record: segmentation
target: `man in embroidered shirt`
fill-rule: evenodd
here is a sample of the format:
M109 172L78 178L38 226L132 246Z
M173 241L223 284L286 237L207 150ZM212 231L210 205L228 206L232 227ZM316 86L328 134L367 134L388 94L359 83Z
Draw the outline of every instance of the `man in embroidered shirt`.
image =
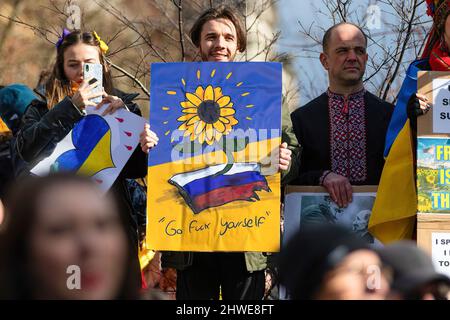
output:
M323 40L323 51L320 55L320 60L329 77L329 87L326 92L291 114L294 131L299 143L303 146L298 177L294 183L304 185L323 185L329 193L333 201L341 207L346 207L352 200L352 185L378 185L384 163L383 153L386 132L394 106L382 100L364 89L362 80L368 58L366 50L367 46L367 37L359 27L350 23L340 23L330 28L325 34Z

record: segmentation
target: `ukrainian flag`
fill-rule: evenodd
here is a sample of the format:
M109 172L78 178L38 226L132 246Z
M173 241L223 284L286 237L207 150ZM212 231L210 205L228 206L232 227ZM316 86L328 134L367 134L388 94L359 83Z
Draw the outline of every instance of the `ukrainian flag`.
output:
M105 169L110 168L114 168L111 152L111 130L105 119L97 115L88 115L80 120L75 126L71 132L71 136L74 149L70 149L59 156L52 165L52 171L71 171L88 176L92 176Z
M413 147L410 124L407 114L407 104L411 95L417 92L417 77L418 71L423 70L423 65L427 64L427 60L416 60L409 67L404 81L399 93L397 101L386 136L385 153L386 160L380 181L377 194L368 228L372 235L384 243L388 243L403 239L410 239L413 234L417 209L417 197L415 185Z

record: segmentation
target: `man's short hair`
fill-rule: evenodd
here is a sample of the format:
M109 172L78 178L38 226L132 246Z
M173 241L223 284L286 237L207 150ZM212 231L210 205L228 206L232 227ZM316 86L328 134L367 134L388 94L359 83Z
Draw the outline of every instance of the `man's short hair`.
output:
M325 51L329 48L328 47L333 30L338 27L342 25L351 25L357 28L363 35L365 40L366 46L367 48L368 40L367 36L365 33L362 29L362 28L355 24L348 22L341 22L339 23L334 25L328 29L325 33L323 37L322 44L323 52L327 52Z
M246 33L244 30L243 24L241 20L237 11L232 8L227 6L222 5L215 8L211 8L203 12L200 16L195 22L193 26L190 31L190 36L193 43L196 47L200 47L200 42L201 32L204 24L211 20L221 19L220 18L229 20L233 23L236 29L237 39L237 49L241 52L245 51L246 47Z

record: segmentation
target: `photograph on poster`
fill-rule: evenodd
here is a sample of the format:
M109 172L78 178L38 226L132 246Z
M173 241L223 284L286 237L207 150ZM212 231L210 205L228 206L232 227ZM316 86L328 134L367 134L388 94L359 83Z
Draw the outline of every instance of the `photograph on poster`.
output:
M346 208L341 208L332 201L328 193L324 192L291 192L286 195L284 215L284 231L283 242L286 243L297 231L310 225L325 223L338 224L342 225L361 237L370 244L377 246L382 244L368 232L368 225L376 195L376 192L366 192L354 193L352 201Z

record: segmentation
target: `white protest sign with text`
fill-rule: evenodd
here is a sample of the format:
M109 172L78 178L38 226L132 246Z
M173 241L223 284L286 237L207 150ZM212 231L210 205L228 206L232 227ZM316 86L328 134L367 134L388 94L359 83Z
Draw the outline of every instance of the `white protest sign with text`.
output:
M435 266L437 272L444 274L450 277L450 233L432 233L432 259Z
M437 78L432 81L433 89L433 133L450 133L450 79L445 79Z

